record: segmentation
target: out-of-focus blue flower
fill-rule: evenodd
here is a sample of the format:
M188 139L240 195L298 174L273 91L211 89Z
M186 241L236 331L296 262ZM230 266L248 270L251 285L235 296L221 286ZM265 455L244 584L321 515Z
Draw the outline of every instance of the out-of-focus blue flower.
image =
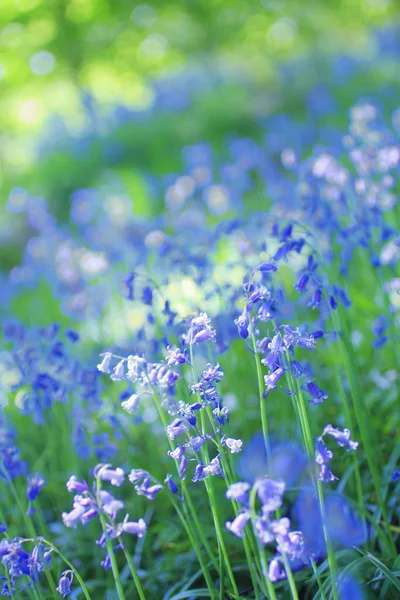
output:
M360 546L365 543L367 536L366 524L346 497L340 494L332 493L325 496L326 527L330 538L335 545L342 547ZM294 516L298 525L304 536L304 540L307 553L313 553L317 556L325 556L325 544L318 501L312 488L306 488L300 492L294 507Z
M238 465L238 474L242 479L252 482L257 478L261 478L268 474L273 479L282 479L290 487L296 484L304 472L307 462L306 456L304 451L300 445L293 441L271 442L270 463L268 465L265 446L265 442L262 434L256 434L250 441L245 444Z
M365 600L366 596L361 585L354 576L353 576L346 573L339 576L337 583L337 587L340 600Z

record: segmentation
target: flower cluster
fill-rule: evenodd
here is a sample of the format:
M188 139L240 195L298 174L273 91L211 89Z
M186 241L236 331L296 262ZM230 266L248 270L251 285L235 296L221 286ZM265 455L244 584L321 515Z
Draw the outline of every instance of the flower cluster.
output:
M290 530L291 522L287 517L273 518L273 514L281 509L285 485L284 481L275 481L268 478L256 480L253 489L247 482L238 482L229 486L226 495L227 499L234 500L241 505L241 509L235 519L226 523L226 528L239 538L243 538L246 534L246 527L251 521L259 541L263 546L275 542L277 554L270 562L268 576L272 583L286 578L286 573L283 566L283 557L287 557L291 561L298 559L306 561L304 553L304 542L302 532ZM255 507L256 494L261 505L260 514L257 514Z
M325 446L324 436L328 435L334 438L339 446L347 448L347 452L358 449L358 442L351 440L351 434L349 429L340 430L335 428L331 425L327 425L320 436L316 439L315 456L315 460L318 467L318 480L327 483L338 479L331 471L328 465L333 457L333 453Z

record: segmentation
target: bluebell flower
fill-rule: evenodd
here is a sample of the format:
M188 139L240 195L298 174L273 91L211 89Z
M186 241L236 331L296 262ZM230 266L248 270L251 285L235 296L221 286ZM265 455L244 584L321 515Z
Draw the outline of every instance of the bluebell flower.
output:
M266 388L264 393L264 397L268 395L268 394L271 390L275 389L278 382L282 377L284 374L284 370L280 367L279 367L274 371L270 372L268 375L264 375L264 380Z
M251 517L250 511L243 511L237 515L233 521L227 521L226 524L227 529L237 537L241 539L245 537L245 528L247 524Z
M351 435L349 428L342 431L333 427L331 425L327 425L323 431L322 436L329 435L335 439L339 446L347 448L347 451L356 450L358 447L358 442L355 442L350 439Z
M71 594L72 590L71 587L73 579L73 572L71 571L66 571L64 572L63 572L58 584L56 591L64 598Z
M278 557L275 557L269 562L268 575L269 580L273 583L286 579L287 575L282 563L282 559Z
M118 536L122 533L127 533L131 535L135 535L139 538L142 538L145 534L147 530L147 525L144 519L140 518L137 522L128 520L128 516L127 514L122 524L118 528Z
M188 461L186 456L184 455L183 455L180 462L178 472L179 470L179 476L181 480L185 479L186 475Z
M250 484L246 482L238 482L233 484L229 485L226 494L227 499L236 501L244 506L247 506L249 501L249 496Z
M115 469L110 469L111 464L98 464L94 470L94 476L98 478L103 481L108 481L115 486L120 487L124 481L125 477L124 471L119 466Z
M239 439L225 438L223 444L227 446L233 455L235 453L241 452L243 444L242 440Z
M124 279L124 283L126 287L126 298L131 301L134 299L134 286L135 274L136 273L132 272Z
M318 387L313 381L310 381L305 384L306 391L310 394L311 398L309 402L316 405L321 404L324 400L328 398L328 394L323 390Z
M339 596L339 600L365 600L366 598L363 588L360 583L356 578L351 575L347 573L344 573L339 576L337 583L338 592Z
M168 355L166 359L167 363L168 366L175 365L173 366L178 366L180 365L188 362L187 358L184 352L179 348L173 349L169 347L167 347L167 349Z
M112 373L111 378L114 381L118 381L123 380L125 376L125 372L124 361L120 361L114 368ZM98 366L99 370L101 369Z
M319 307L321 303L322 297L322 290L318 287L314 292L310 302L309 303L309 307L310 305L312 309L315 309Z
M180 461L185 452L185 447L181 445L179 445L172 451L168 451L167 454L172 458Z
M268 478L264 478L256 481L257 494L263 507L263 512L272 513L281 507L284 491L286 487L284 481L276 481Z
M326 446L321 436L316 441L316 452L315 459L317 464L319 468L318 476L318 480L324 482L324 483L331 482L338 479L334 475L329 469L328 464L333 458L333 454Z
M111 372L110 371L109 367L112 359L112 353L108 352L103 354L100 356L105 356L104 357L101 363L97 365L97 369L102 372L107 374Z
M149 306L151 306L153 302L153 294L152 289L148 286L146 286L143 290L142 297L143 303Z
M121 402L121 406L127 413L131 414L135 414L139 405L140 399L140 398L139 394L132 394L128 399Z
M268 261L270 262L265 262L260 264L257 268L260 272L265 273L271 272L275 272L279 269L274 261Z
M208 465L204 467L204 473L206 476L210 475L215 476L219 476L223 478L224 476L223 472L221 468L219 458L215 456Z
M198 452L205 442L207 438L205 437L207 436L194 436L196 437L191 437L189 442L186 445L186 447L191 448L194 452ZM172 454L169 455L172 456Z
M309 279L309 275L305 274L302 274L297 282L294 287L301 294L305 293Z
M143 495L149 500L154 500L156 496L162 489L162 485L155 483L153 483L153 479L150 477L146 477L140 485L135 485L135 489L138 495Z
M28 552L24 550L21 540L17 538L13 539L14 540L4 539L0 540L0 558L2 563L8 570L11 578L17 578L23 575L31 575L31 558Z
M391 475L392 480L396 482L397 481L400 479L400 470L396 469Z
M212 366L209 362L207 365L207 369L203 371L202 376L202 380L207 382L208 383L219 383L224 374L220 369L220 364L216 362L215 366Z
M204 473L204 467L203 463L199 462L196 466L194 474L191 480L195 483L199 481L203 481L207 477L207 473Z
M178 490L178 488L173 479L172 475L168 474L165 479L164 482L167 483L169 489L172 494L177 494Z
M84 492L89 491L89 487L85 480L79 481L75 475L72 475L67 482L66 486L68 492L78 492L78 494L82 494Z
M184 420L180 418L176 418L168 427L167 425L167 434L169 438L169 439L173 440L178 436L188 431L188 427Z
M29 477L27 483L26 496L29 501L34 501L37 497L40 491L47 483L47 482L43 475L39 474L40 473L36 473Z

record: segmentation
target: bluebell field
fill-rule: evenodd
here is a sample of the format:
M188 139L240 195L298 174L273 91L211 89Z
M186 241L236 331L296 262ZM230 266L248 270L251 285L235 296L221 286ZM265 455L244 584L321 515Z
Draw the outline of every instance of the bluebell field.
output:
M117 106L106 118L89 96L84 99L89 126L80 136L71 136L60 120L54 120L36 143L41 162L56 165L56 152L65 153L106 173L96 187L82 187L69 180L63 191L68 197L61 208L16 183L8 196L5 238L23 249L0 283L2 308L0 478L0 596L13 599L182 599L357 600L400 598L399 532L400 468L398 362L400 223L398 196L400 157L400 111L393 67L400 55L395 35L377 34L379 66L367 59L326 58L329 83L301 87L293 93L301 112L278 105L269 118L249 110L243 121L251 135L238 135L229 117L217 145L203 138L186 142L167 127L160 140L180 155L175 167L154 173L143 155L136 159L136 195L132 198L110 165L128 162L142 146L123 131L151 134L162 123L189 122L204 98L229 85L221 75L190 72L172 81L160 82L152 108L140 114ZM280 67L281 89L311 67L294 60ZM386 79L375 76L386 65Z

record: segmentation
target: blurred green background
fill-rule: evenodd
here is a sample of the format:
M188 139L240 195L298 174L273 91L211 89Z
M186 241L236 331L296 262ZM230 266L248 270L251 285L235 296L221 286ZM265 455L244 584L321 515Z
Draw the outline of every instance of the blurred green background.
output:
M367 67L355 83L350 79L342 86L336 85L337 118L346 125L346 111L359 93L389 83L397 88L398 60L380 60L379 48L372 31L398 22L399 3L388 0L228 0L154 1L148 4L121 0L0 0L0 66L1 188L0 262L4 271L18 263L28 234L23 232L18 216L9 216L4 209L10 190L23 186L30 194L45 197L52 211L61 222L69 217L69 197L75 188L107 185L134 198L133 212L146 217L164 209L162 187L150 189L146 177L159 177L181 169L181 150L186 145L205 139L220 151L227 135L258 138L260 121L275 112L284 112L299 120L304 117L306 92L316 85L331 85L330 60L340 54L364 61Z

